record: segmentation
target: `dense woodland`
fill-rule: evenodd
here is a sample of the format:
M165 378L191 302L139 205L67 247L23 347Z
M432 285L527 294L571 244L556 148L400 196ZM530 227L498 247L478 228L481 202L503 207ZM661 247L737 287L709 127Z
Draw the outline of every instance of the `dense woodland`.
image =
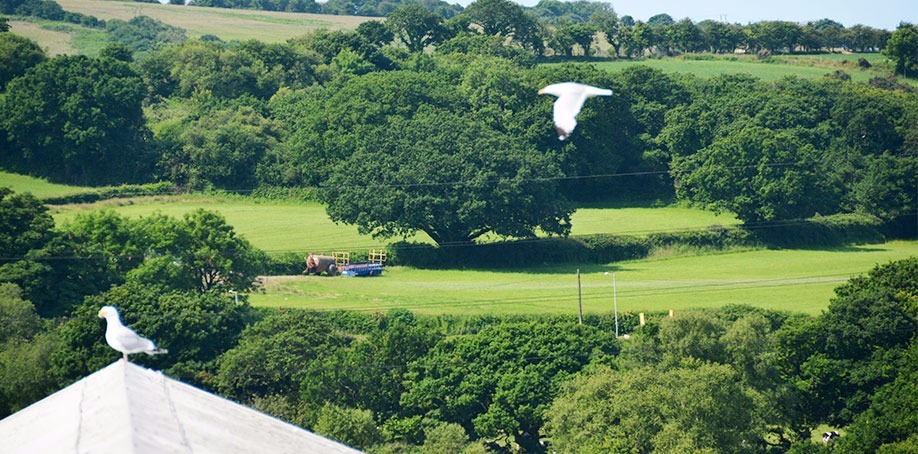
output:
M891 75L859 85L841 70L814 81L791 77L768 83L742 74L705 79L664 73L639 65L611 74L576 59L591 52L594 35L604 33L616 56L747 49L767 59L769 53L845 45L762 40L772 23L736 27L735 41L691 45L673 38L680 24L711 40L703 25L665 20L631 24L608 9L551 24L509 2L482 0L449 17L419 6L396 8L384 22L368 21L353 31L316 31L280 44L185 38L182 31L143 17L103 24L114 41L96 56L47 56L33 41L0 31L0 165L6 170L78 185L131 185L136 190L220 190L269 196L295 189L326 204L331 219L357 225L364 233L395 239L423 231L439 244L471 244L485 233L508 239L532 238L539 232L565 237L578 202L671 199L734 213L749 227L836 214L869 218L889 236L915 237L918 200L918 93ZM8 414L114 361L118 354L105 345L96 311L105 303L121 308L125 321L170 350L170 355L136 361L363 449L376 452L544 451L546 442L559 452L900 452L918 449L918 286L918 258L887 264L838 288L827 312L817 318L737 306L651 318L642 328L631 313L622 318L630 339L617 339L608 315L589 315L582 326L561 317L420 317L405 311L369 314L257 309L226 297L228 291L247 292L270 261L214 212L199 210L178 219L157 215L133 220L102 210L56 226L41 200L0 187L0 415ZM558 141L550 121L552 98L537 95L538 88L565 79L614 89L615 96L590 100L570 141ZM916 27L905 25L860 50L882 50L905 76L915 69ZM600 21L601 12L619 28L590 28L589 39L562 41L560 32ZM810 432L824 424L843 429L845 435L829 446L811 442ZM640 29L670 41L627 41ZM574 56L562 64L543 64L549 54Z
M104 326L95 315L104 303L120 307L126 322L170 350L170 354L132 360L370 452L483 452L487 450L541 452L548 447L559 452L908 452L916 447L918 356L918 257L886 264L839 287L825 314L814 317L739 306L674 314L651 314L642 328L634 314L620 314L621 329L629 338L617 338L612 314L586 315L583 324L563 316L416 316L402 309L380 314L257 309L227 296L227 290L246 291L252 285L261 255L217 215L200 209L178 220L160 215L131 220L107 211L94 212L56 229L46 207L33 197L4 190L0 202L3 253L24 258L2 264L0 294L0 414L6 415L106 365L121 355L104 344ZM842 430L844 435L829 446L811 440L811 432L825 424Z

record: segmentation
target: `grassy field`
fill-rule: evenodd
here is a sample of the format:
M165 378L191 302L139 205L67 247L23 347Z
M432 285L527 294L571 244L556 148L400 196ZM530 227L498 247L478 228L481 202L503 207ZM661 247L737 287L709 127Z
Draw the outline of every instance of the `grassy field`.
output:
M598 266L581 266L584 311L598 314L612 309L612 276L604 273L615 273L618 284L618 307L621 312L680 310L736 303L815 314L826 308L834 288L852 276L865 273L877 264L918 254L918 242L901 242L827 250L755 250L712 255L664 257ZM283 276L267 278L262 290L249 295L255 305L372 311L382 311L397 307L430 314L577 313L576 264L558 268L542 268L513 271L465 270L423 270L401 267L387 268L383 276L370 278ZM267 252L298 252L363 251L383 246L386 242L359 235L355 227L331 223L320 204L259 201L245 198L184 195L111 200L92 204L53 207L52 212L58 225L84 213L106 207L128 217L146 216L156 212L176 217L200 207L220 212L240 235ZM633 207L604 208L588 206L577 211L572 218L574 234L609 233L640 235L661 231L702 228L711 225L730 225L738 222L733 216L677 206L649 208ZM0 185L48 196L82 191L79 187L50 184L42 180L0 172Z
M355 227L337 225L329 220L322 205L315 203L274 202L240 198L193 196L154 197L110 200L92 204L67 205L52 208L52 213L58 225L68 222L80 213L107 208L129 217L146 216L156 212L175 217L179 217L197 208L206 208L220 212L237 231L259 248L272 253L291 251L296 252L346 250L363 251L384 246L386 242L358 234ZM730 213L718 214L702 210L676 206L660 207L620 207L615 209L591 207L579 208L572 217L572 235L607 233L642 236L650 233L702 228L714 225L735 225L740 222ZM45 180L0 171L0 187L7 186L18 192L29 192L39 197L57 196L85 192L92 189L50 183ZM427 235L421 235L414 240L428 241Z
M326 215L324 206L314 203L290 203L198 196L175 196L112 200L95 204L55 207L53 215L58 225L73 219L77 214L105 207L129 217L147 216L155 212L178 218L198 208L204 208L221 213L234 228L237 233L245 237L255 246L269 253L298 252L364 251L385 246L386 242L358 234L356 227L335 224Z
M44 197L69 195L92 191L92 188L81 187L50 183L46 180L2 171L0 171L0 187L8 187L17 192L28 192L40 198Z
M724 213L717 215L712 212L698 209L675 206L649 208L643 207L627 207L611 209L607 208L579 208L572 217L572 235L584 235L602 233L642 236L652 233L704 228L715 225L727 226L732 225L737 225L741 222L731 213Z
M73 29L66 31L58 31L54 30L46 23L36 20L35 22L17 21L10 21L11 31L12 32L30 39L36 42L48 55L52 56L65 54L70 55L75 55L79 53L73 42L75 37Z
M323 205L312 203L261 201L250 199L195 196L166 196L129 199L116 199L93 204L70 205L53 208L52 214L59 225L71 220L80 213L107 208L129 217L145 216L157 212L177 218L197 208L204 208L221 213L234 228L257 247L270 253L297 252L365 251L385 246L387 242L358 234L356 227L335 224L327 216ZM739 222L734 216L727 214L718 215L699 209L672 206L651 208L632 207L611 209L585 208L576 211L572 218L572 235L603 233L642 235L656 232L703 228L712 225L731 225ZM430 242L426 235L420 234L412 240Z
M228 9L108 0L56 0L65 10L93 16L104 20L117 19L126 21L141 15L159 20L167 24L185 29L188 37L195 38L205 35L214 35L226 41L255 39L266 42L282 42L317 28L338 29L354 29L362 22L373 19L365 17ZM29 19L29 21L12 21L12 31L34 40L51 55L68 54L96 55L107 39L101 31L78 26Z
M753 57L739 57L697 60L682 58L652 59L634 61L630 60L617 60L594 63L601 69L616 72L635 64L645 65L667 73L687 73L703 78L708 78L723 74L731 74L744 73L752 75L764 81L773 81L788 76L795 76L806 79L817 79L838 69L845 71L856 82L865 82L874 77L882 77L890 72L882 68L874 69L862 69L856 66L857 57L864 57L878 64L882 64L885 58L878 54L854 54L840 55L828 54L826 55L796 56L778 56L771 62L761 62Z
M691 256L624 262L601 266L581 267L582 310L587 313L604 313L613 311L612 272L617 282L617 304L619 312L664 311L742 304L778 310L818 314L827 307L834 288L853 276L865 273L878 264L915 255L918 251L918 243L898 241L880 245L861 246L834 250L759 250L715 255ZM475 270L423 270L399 267L387 268L381 276L366 278L299 276L267 277L262 291L250 294L250 301L257 306L294 307L325 310L338 309L378 312L398 307L429 314L514 314L545 313L577 315L578 301L576 265L560 268L547 268L506 272Z
M159 20L167 24L185 29L190 37L198 37L209 34L217 36L225 40L238 40L255 39L267 42L281 42L315 28L342 29L355 29L360 23L372 19L366 17L312 14L217 8L151 3L141 3L129 1L101 0L56 0L65 10L91 15L103 20L118 19L126 21L141 15Z

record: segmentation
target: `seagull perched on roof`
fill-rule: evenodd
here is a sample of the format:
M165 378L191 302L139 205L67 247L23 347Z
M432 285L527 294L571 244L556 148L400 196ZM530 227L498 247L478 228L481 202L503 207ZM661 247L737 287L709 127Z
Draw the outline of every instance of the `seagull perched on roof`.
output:
M588 85L572 82L564 82L549 85L539 90L538 94L549 94L557 97L553 107L553 120L560 140L564 140L572 133L576 126L576 116L580 111L586 99L595 96L612 96L612 90L599 88Z
M116 308L112 306L104 306L98 313L98 318L106 318L107 326L105 336L107 343L115 350L122 352L124 361L127 361L129 354L136 353L144 353L151 355L167 353L166 349L158 349L152 341L146 338L140 336L130 328L123 324Z

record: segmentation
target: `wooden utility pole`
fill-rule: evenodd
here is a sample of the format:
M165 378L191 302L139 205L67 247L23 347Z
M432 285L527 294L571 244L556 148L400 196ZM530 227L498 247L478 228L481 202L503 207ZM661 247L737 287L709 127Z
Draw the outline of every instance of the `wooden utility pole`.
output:
M614 309L615 331L615 335L617 339L619 335L619 325L617 307L617 289L615 277L615 273L612 274L613 280L613 303Z
M583 325L582 297L581 284L580 271L578 268L577 271L578 295L579 318L579 324Z

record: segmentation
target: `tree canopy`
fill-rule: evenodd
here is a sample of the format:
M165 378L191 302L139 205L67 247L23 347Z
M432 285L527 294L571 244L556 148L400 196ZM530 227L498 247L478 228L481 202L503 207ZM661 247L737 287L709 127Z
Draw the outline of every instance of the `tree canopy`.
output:
M277 100L277 107L288 111L287 101L298 102L297 112L309 112L292 119L297 126L285 154L277 157L296 164L303 172L295 178L321 184L320 196L333 219L358 225L362 232L389 237L424 232L440 244L468 242L488 232L504 236L531 237L536 227L547 233L567 234L571 209L567 201L556 193L562 165L555 155L538 151L530 140L533 124L547 128L548 119L532 109L537 106L534 87L504 62L485 59L464 62L466 70L444 60L431 72L398 71L372 74L346 80L343 84L301 99Z
M0 33L0 92L4 91L8 82L15 78L24 74L30 68L46 60L47 57L42 49L33 41L27 38L11 33Z
M918 37L918 28L914 24L902 23L891 35L883 52L888 57L894 60L896 65L896 72L908 76L915 77L918 72Z
M820 186L818 179L817 159L815 150L793 135L764 128L751 128L735 131L684 161L679 160L674 163L677 191L680 196L711 206L718 210L725 210L736 213L738 217L748 223L788 219L806 218L829 209L827 189Z
M885 264L838 287L827 311L816 317L741 306L650 315L642 327L633 313L620 313L627 338L618 338L609 314L589 314L582 325L569 316L426 316L399 310L380 313L253 308L226 292L252 282L252 253L217 214L197 210L178 220L161 215L130 220L107 210L82 216L56 229L38 200L2 189L3 230L18 234L0 236L6 253L26 254L13 263L43 263L31 255L68 253L67 265L39 272L57 286L70 282L80 299L64 311L48 314L32 303L33 295L58 300L60 296L45 289L31 292L0 272L0 415L6 415L102 367L119 355L103 342L104 327L94 315L103 304L121 308L125 322L169 350L170 354L133 360L368 451L445 450L483 450L544 452L547 438L556 450L571 448L608 452L720 452L742 446L744 452L812 452L823 445L811 442L811 432L822 423L846 429L832 449L847 453L911 449L915 444L913 424L917 416L913 389L918 321L916 306L918 257Z
M442 23L443 19L418 5L408 5L395 10L387 16L386 25L399 40L412 52L419 52L429 45L439 43L445 37L446 31Z
M141 78L126 62L108 58L90 58L83 56L66 56L52 59L33 68L24 75L9 82L6 94L0 101L0 106L5 113L0 122L12 146L0 156L4 164L20 172L45 176L55 181L85 185L116 184L141 181L147 176L154 158L149 153L147 142L149 135L140 106L145 94Z

